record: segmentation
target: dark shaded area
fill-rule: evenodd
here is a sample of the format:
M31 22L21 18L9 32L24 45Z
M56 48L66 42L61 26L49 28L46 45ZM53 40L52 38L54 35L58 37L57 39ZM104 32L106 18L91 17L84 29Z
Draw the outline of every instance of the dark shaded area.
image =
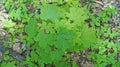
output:
M4 54L6 51L9 51L9 55L18 60L19 61L24 61L25 59L23 56L18 53L14 51L10 48L5 48L2 41L1 43L0 41L0 52Z

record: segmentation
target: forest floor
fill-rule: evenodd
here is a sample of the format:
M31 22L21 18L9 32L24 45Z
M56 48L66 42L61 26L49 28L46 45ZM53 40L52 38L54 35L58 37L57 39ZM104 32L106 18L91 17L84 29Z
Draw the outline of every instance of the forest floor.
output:
M116 16L111 17L112 21L110 21L109 25L111 26L111 30L113 28L117 28L115 27L120 26L120 0L96 0L96 2L94 4L96 8L95 9L91 9L93 12L94 13L96 14L107 6L114 6L118 13ZM94 67L94 61L93 63L92 59L88 59L87 57L91 52L91 50L89 49L84 50L86 51L81 52L82 54L81 55L74 58L77 62L78 60L79 67ZM120 42L120 35L119 33L119 35L115 40L118 42ZM85 3L87 2L83 2L83 5L87 4ZM112 67L108 65L107 67ZM120 29L118 32L119 32L120 34ZM82 1L84 0L80 0ZM82 60L82 64L81 62Z
M109 5L110 6L115 6L116 10L118 11L118 15L111 18L113 20L110 24L111 27L114 28L117 26L120 26L120 0L106 0L102 1L98 0L94 3L96 8L97 9L90 9L93 10L94 13L96 13L102 10L103 9L105 9L103 8ZM80 55L73 54L73 59L78 62L79 66L80 67L94 67L94 62L90 59L87 58L87 57L91 52L91 50L89 49L87 49L85 50L81 52L80 51ZM0 30L3 29L3 23L6 22L4 21L8 19L8 15L5 9L1 8L0 9ZM18 52L22 50L21 48L21 44L20 43L16 43L13 47L12 45L12 49L16 52ZM4 31L0 33L0 35L2 38L6 38L5 37L8 33L5 31L4 33ZM117 41L120 42L120 35L118 38L117 36ZM85 2L82 4L84 5L87 3ZM0 53L1 57L2 55L2 53ZM22 46L24 46L23 43Z

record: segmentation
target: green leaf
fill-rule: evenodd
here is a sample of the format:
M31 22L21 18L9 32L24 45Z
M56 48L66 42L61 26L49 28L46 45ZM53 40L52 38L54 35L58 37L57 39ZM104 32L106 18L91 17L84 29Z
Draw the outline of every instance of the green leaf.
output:
M76 62L74 60L72 63L72 67L78 67Z
M27 33L30 38L36 37L35 36L37 32L36 30L36 26L37 20L35 18L31 18L28 23L28 24L25 28L25 32Z
M55 33L54 26L54 24L50 23L47 24L47 22L44 22L38 25L40 26L42 30L46 30L46 33Z
M48 44L49 44L49 45L54 43L54 40L56 40L56 35L54 34L48 34L42 33L44 32L40 30L38 34L36 35L38 36L33 39L36 41L38 41L42 44L40 45Z
M39 57L36 52L35 54L35 51L32 51L31 53L31 57L32 59L30 60L37 62L36 58L37 59L39 59Z
M4 54L8 55L9 53L9 51L6 51Z
M55 42L55 47L56 45L57 49L62 49L60 50L65 51L71 48L72 47L72 43L68 40L67 40L61 38L57 38L59 39Z
M8 56L6 56L5 55L4 60L10 60L10 57Z
M90 28L89 29L87 25L84 25L81 30L81 31L78 36L75 40L75 45L74 49L77 50L82 49L82 50L86 48L90 47L90 45L97 42L97 38L96 38L94 29Z
M86 8L85 7L81 8L77 7L71 7L70 9L70 13L67 14L67 16L68 16L70 20L78 22L80 22L80 23L83 22L87 19L88 19L88 16L86 10L85 12ZM79 20L80 20L81 21L79 21Z
M8 62L2 63L0 67L16 67L15 64L14 60L13 62Z
M14 33L15 29L16 28L9 28L9 32L12 33Z
M6 28L10 28L15 26L15 23L12 22L12 20L7 20L7 21L3 23L3 27Z
M14 7L12 11L11 9L9 13L10 14L10 18L17 20L21 20L21 15L22 17L21 13L22 15L21 8L18 8L17 11Z
M61 60L64 53L65 52L63 52L60 50L54 50L56 51L51 51L51 57L53 62L60 61Z
M81 37L81 43L84 45L82 46L86 45L87 46L93 43L97 42L97 38L96 38L94 29L90 28L89 29L87 25L83 26L83 30L82 28L80 39Z
M64 29L60 29L59 36L61 38L69 40L74 39L76 36L75 32L71 30L66 29L62 28Z
M49 5L45 5L41 7L41 18L45 20L52 20L50 21L55 22L55 20L59 19L62 15L62 14L59 10L60 8L55 5L51 4L47 4Z
M73 42L73 41L76 37L76 35L74 31L63 28L61 30L60 28L60 32L59 30L57 41L56 40L55 44L58 49L63 49L61 50L65 51L72 48Z

